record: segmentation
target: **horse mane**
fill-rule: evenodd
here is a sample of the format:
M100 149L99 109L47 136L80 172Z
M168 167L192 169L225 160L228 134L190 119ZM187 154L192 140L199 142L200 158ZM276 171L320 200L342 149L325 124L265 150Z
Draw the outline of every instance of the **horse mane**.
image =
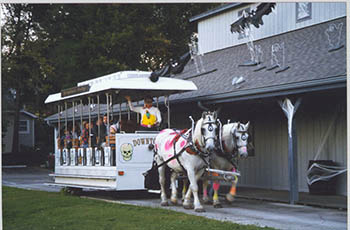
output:
M203 121L203 118L200 119L196 122L194 130L192 139L194 144L195 143L198 142L199 146L204 146L204 144L202 136L201 129Z
M234 145L235 144L235 140L233 140L232 135L231 133L232 129L237 128L238 124L237 122L233 122L235 123L231 123L223 125L222 130L222 140L223 144L224 144L229 152L233 151Z
M237 128L238 123L236 122L232 123L231 123L223 125L222 130L222 139L226 139L231 138L231 131L233 128Z

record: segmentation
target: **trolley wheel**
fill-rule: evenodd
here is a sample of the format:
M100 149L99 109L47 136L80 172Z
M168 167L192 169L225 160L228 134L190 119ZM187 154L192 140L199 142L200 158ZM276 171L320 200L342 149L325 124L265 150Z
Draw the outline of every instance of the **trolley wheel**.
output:
M70 188L70 194L72 195L76 195L77 196L81 195L82 191L82 188Z
M81 194L82 190L82 188L81 188L65 187L61 189L61 192L66 195L75 195L79 196Z

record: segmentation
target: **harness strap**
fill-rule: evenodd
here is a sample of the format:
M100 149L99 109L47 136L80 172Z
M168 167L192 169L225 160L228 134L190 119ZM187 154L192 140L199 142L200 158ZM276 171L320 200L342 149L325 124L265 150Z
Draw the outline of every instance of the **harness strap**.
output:
M177 134L179 137L175 137L173 142L174 150L174 156L173 156L160 164L161 165L157 165L157 169L165 164L166 164L172 160L176 158L179 164L184 171L185 172L186 172L185 168L184 168L179 159L180 155L186 150L188 146L184 146L180 151L181 152L176 153L176 149L175 148L176 143L181 135L184 139L186 139L183 135L187 130L186 131L182 130L179 134L175 129L173 129ZM190 134L189 137L191 136Z
M179 164L183 170L185 173L186 171L186 170L179 159L179 157L186 149L185 147L181 149L179 153L176 153L176 143L175 141L173 145L174 147L174 154L175 152L174 156Z
M197 141L193 146L191 129L187 131L189 131L189 135L187 138L183 135L187 130L186 131L182 130L179 134L174 128L174 132L176 132L179 137L175 137L173 143L174 151L174 155L165 161L158 165L157 164L157 169L165 164L166 164L174 159L176 159L183 170L185 173L186 171L186 170L179 159L179 158L184 151L188 152L189 154L196 155L198 154L205 163L207 167L209 166L209 162L204 158L205 156L206 158L207 154L201 151L199 147ZM176 144L179 139L180 136L187 140L187 144L177 153L176 152Z
M180 163L181 167L183 167L179 161L178 158L185 150L184 147L180 152L176 154L176 153L170 158L158 165L157 164L157 168L158 168L164 165L165 164L166 164L172 160L176 158L177 158L178 162Z

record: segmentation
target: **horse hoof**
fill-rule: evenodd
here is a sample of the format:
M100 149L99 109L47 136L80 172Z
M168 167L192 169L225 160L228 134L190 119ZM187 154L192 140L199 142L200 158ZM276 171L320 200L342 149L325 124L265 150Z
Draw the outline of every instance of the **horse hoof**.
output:
M193 209L194 208L192 204L188 204L190 205L183 205L184 209Z
M223 206L219 203L213 205L215 209L216 208L223 208Z
M194 210L196 211L194 212L201 212L199 213L204 212L205 212L205 209L203 208L198 208Z
M226 194L226 200L230 203L232 203L235 199L235 197L234 196L230 194Z
M177 205L177 200L171 200L171 204L173 205Z
M168 202L166 201L162 202L161 201L161 206L169 206Z

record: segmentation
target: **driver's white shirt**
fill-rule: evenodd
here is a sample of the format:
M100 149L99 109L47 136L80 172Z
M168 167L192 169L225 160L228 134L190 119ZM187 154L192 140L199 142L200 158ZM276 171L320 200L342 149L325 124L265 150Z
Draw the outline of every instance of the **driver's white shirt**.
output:
M150 108L148 108L140 106L134 107L130 101L128 102L129 104L130 110L141 114L141 125L144 126L150 125L152 126L156 124L154 123L161 123L162 120L160 112L158 108L153 106ZM146 114L148 111L150 115L150 118L148 118Z

